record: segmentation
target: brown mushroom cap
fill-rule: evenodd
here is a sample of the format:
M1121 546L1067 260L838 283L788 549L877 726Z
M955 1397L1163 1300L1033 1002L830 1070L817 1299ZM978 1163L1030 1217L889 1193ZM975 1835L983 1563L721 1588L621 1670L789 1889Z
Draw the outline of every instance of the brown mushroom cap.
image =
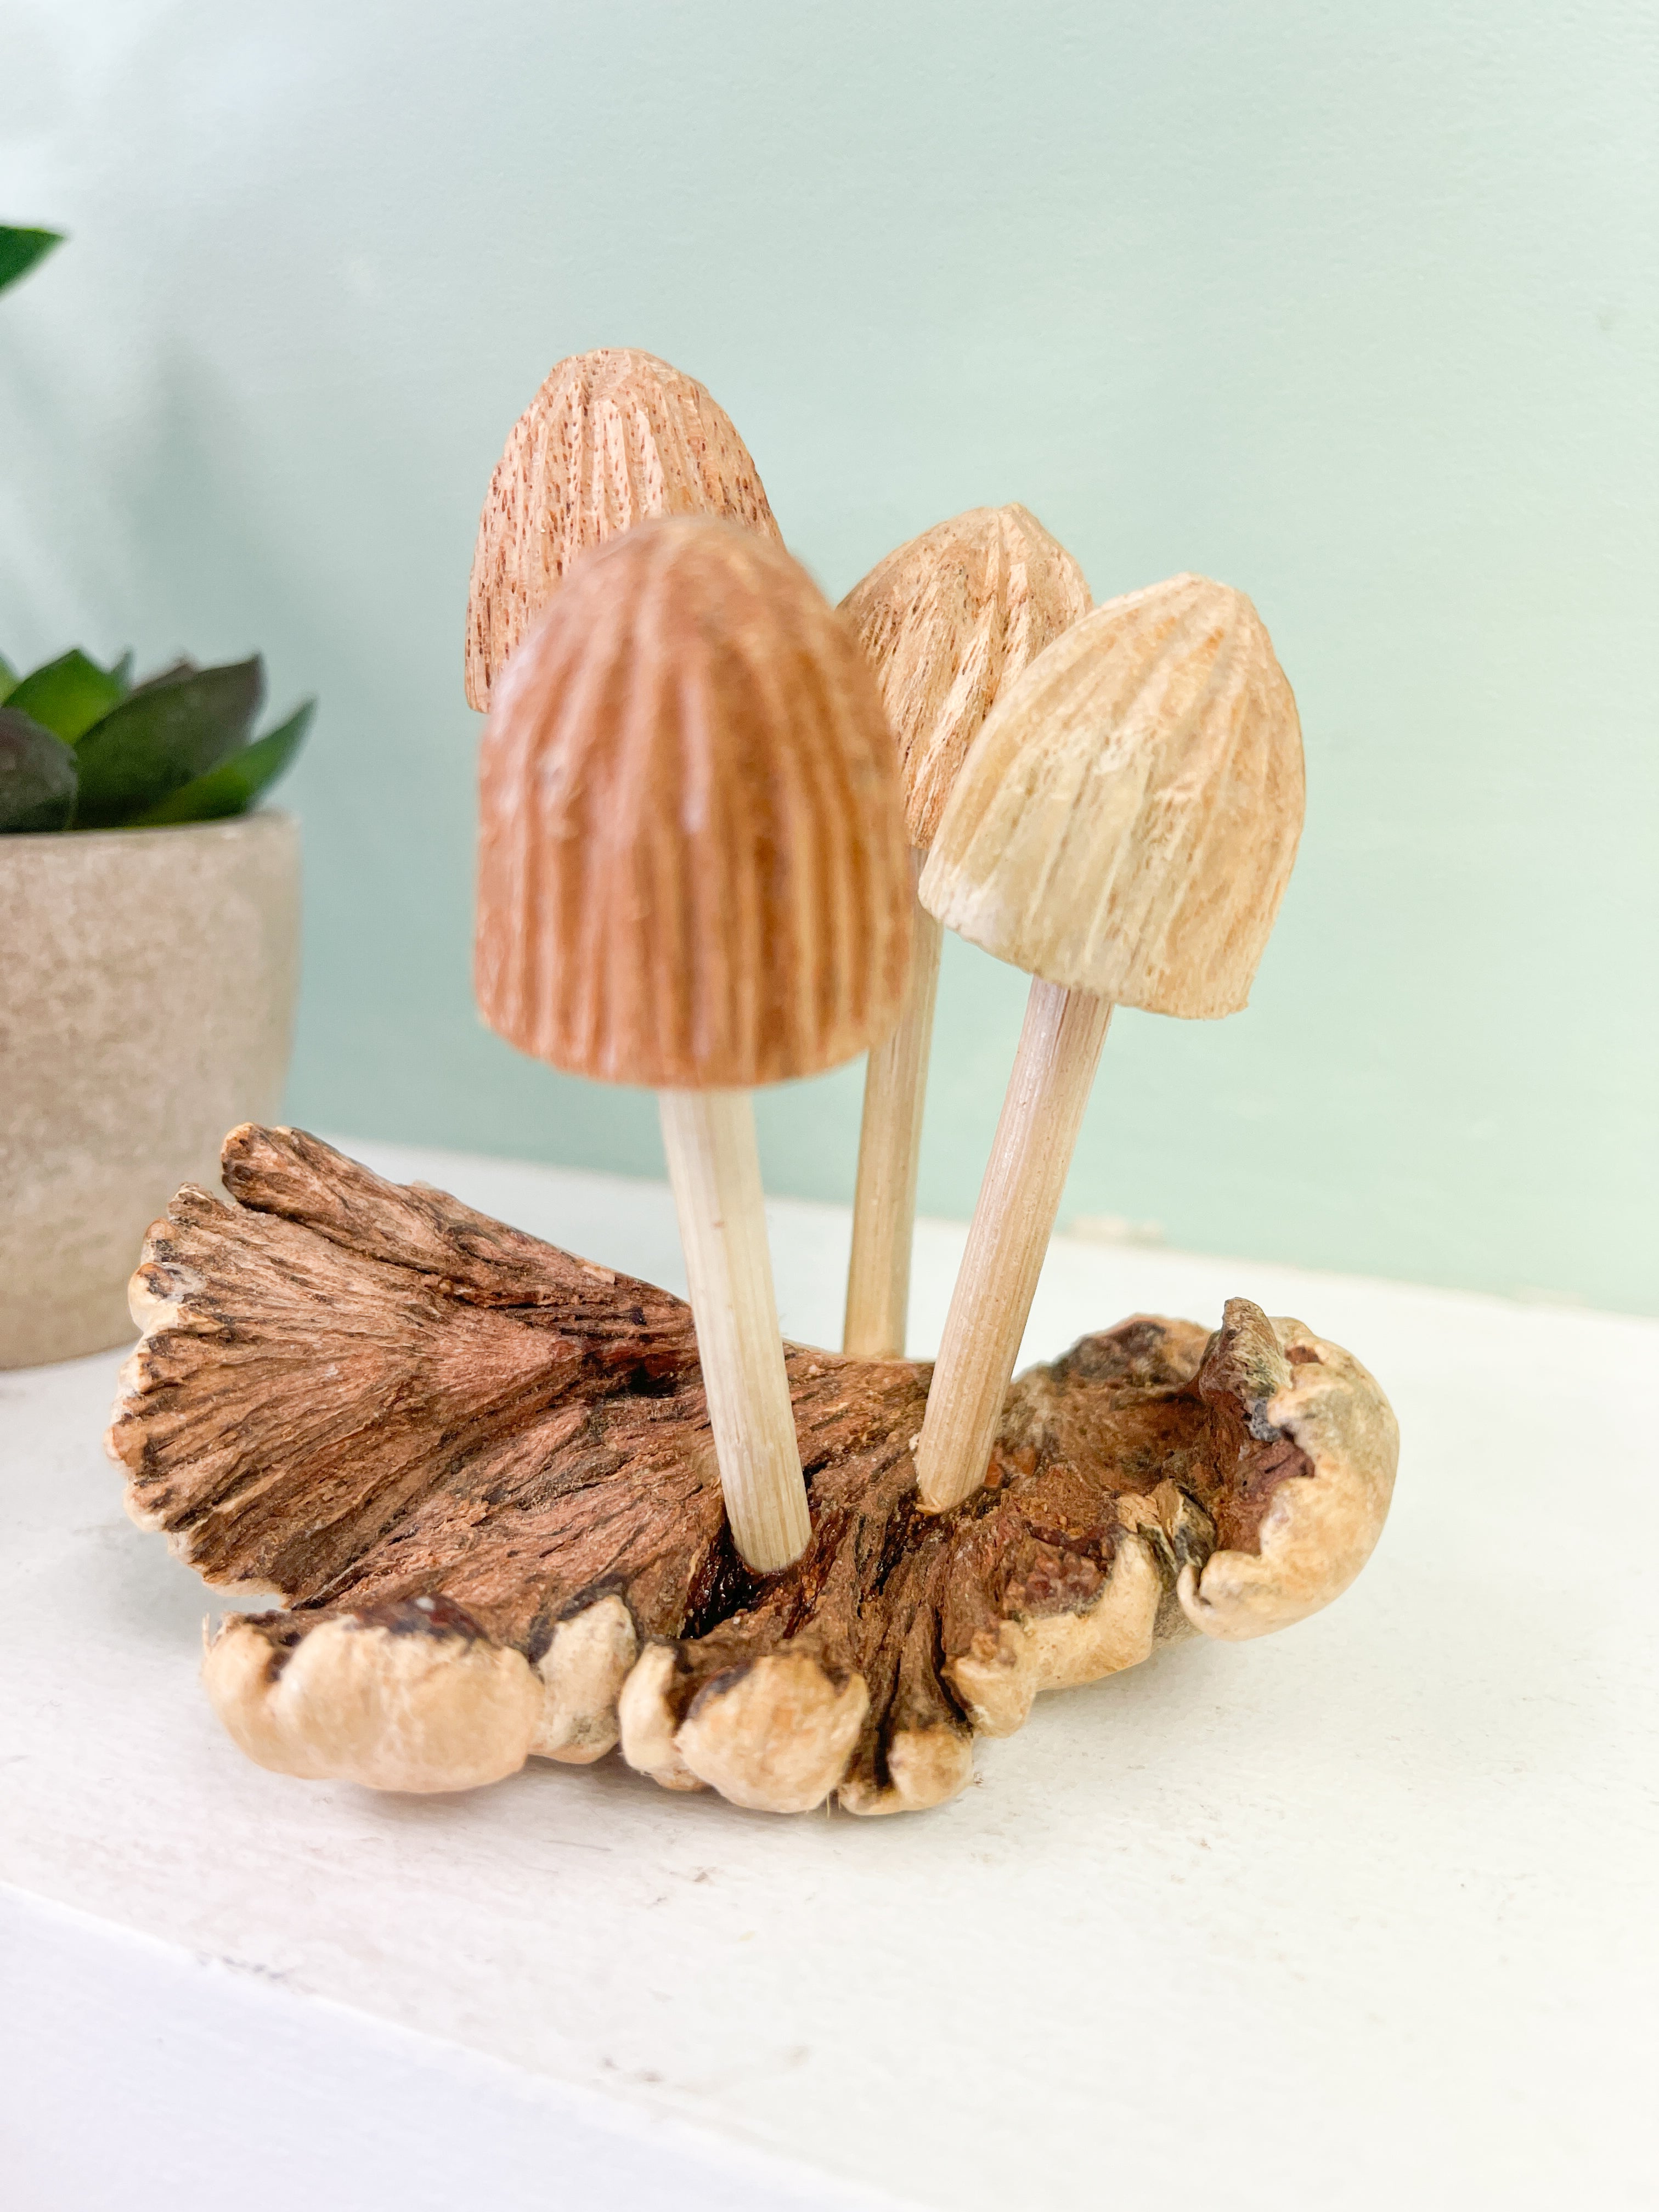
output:
M726 414L702 384L646 352L605 348L557 363L510 434L492 477L480 520L471 584L465 678L467 702L480 711L489 708L494 679L571 565L582 554L643 519L699 513L726 519L782 542L755 464Z
M929 847L967 750L999 695L1048 643L1089 611L1089 586L1077 562L1024 507L972 509L933 527L879 561L841 604L876 669L900 751L908 830L913 846Z
M906 980L912 895L893 744L872 672L848 630L792 557L753 533L710 520L641 524L587 557L556 596L500 682L482 750L476 988L486 1021L520 1049L580 1075L665 1089L744 1088L813 1073L854 1056L896 1022Z
M1218 1017L1242 1009L1285 890L1300 835L1304 796L1301 734L1293 696L1258 614L1244 595L1201 577L1184 574L1103 605L1048 647L992 710L959 775L919 884L923 906L949 927L1048 981L1146 1010L1191 1018Z

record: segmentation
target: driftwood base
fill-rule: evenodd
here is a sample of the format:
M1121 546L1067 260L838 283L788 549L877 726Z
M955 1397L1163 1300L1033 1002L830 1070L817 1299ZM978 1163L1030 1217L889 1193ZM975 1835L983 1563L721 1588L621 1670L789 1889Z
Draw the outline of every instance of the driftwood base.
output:
M125 1370L106 1447L127 1471L129 1510L218 1589L280 1598L286 1610L227 1616L209 1644L204 1677L220 1717L248 1755L276 1771L397 1790L457 1790L504 1778L532 1755L585 1763L613 1748L669 1789L713 1787L739 1805L794 1812L836 1799L857 1814L924 1808L955 1795L971 1772L971 1735L1017 1729L1039 1690L1081 1683L1134 1663L1172 1636L1252 1637L1303 1618L1345 1589L1375 1544L1392 1488L1397 1434L1385 1398L1357 1360L1302 1326L1231 1300L1220 1330L1138 1316L1015 1382L983 1487L944 1515L921 1510L912 1458L931 1369L789 1347L787 1360L813 1519L811 1547L791 1569L761 1580L742 1565L726 1528L689 1308L665 1292L548 1247L424 1187L393 1187L304 1133L246 1127L225 1142L226 1205L188 1186L150 1231L132 1294L143 1336Z

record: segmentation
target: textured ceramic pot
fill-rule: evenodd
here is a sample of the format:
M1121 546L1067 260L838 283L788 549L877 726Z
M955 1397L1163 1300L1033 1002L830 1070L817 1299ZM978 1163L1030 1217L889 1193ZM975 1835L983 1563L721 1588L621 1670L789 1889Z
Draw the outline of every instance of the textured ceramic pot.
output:
M167 828L0 837L0 1369L55 1360L112 1346L133 1336L125 1291L147 1227L185 1180L216 1188L218 1147L227 1130L241 1121L276 1117L289 1055L299 967L300 834L292 816L263 811L230 821Z

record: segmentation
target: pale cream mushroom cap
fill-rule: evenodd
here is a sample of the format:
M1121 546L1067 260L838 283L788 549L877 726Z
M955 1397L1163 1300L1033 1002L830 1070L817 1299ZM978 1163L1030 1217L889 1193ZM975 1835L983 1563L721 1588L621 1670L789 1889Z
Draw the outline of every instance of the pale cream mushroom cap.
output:
M1294 697L1255 609L1243 594L1200 576L1182 575L1103 605L1051 643L998 700L962 766L920 881L921 903L946 927L1047 981L1150 1011L1192 1018L1219 1017L1242 1009L1289 878L1304 815L1304 758Z

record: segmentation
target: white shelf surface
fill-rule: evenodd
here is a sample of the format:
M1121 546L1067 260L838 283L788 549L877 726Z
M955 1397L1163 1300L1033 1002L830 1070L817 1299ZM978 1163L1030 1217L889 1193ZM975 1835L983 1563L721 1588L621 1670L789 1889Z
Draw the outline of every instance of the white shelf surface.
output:
M1653 2204L1659 2182L1649 2100L1658 2033L1651 1548L1659 1322L1062 1238L1049 1256L1025 1352L1040 1357L1139 1309L1215 1322L1229 1293L1299 1316L1358 1353L1391 1394L1405 1437L1399 1489L1382 1546L1353 1590L1313 1622L1251 1645L1185 1644L1114 1680L1044 1700L1021 1735L979 1747L976 1784L938 1814L868 1823L825 1813L787 1820L663 1792L621 1767L532 1766L490 1790L422 1801L287 1780L253 1768L218 1729L195 1681L204 1589L126 1519L100 1442L119 1354L0 1376L0 1542L9 1564L0 1644L0 2191L9 2212L193 2212L208 2205L447 2208L458 2201L653 2212L895 2204L990 2212L1055 2207L1345 2212ZM349 1147L384 1172L425 1179L592 1257L683 1287L666 1190L591 1175L367 1145ZM772 1229L785 1329L809 1341L836 1341L848 1231L838 1209L781 1203ZM919 1243L914 1349L936 1343L963 1232L926 1224Z

